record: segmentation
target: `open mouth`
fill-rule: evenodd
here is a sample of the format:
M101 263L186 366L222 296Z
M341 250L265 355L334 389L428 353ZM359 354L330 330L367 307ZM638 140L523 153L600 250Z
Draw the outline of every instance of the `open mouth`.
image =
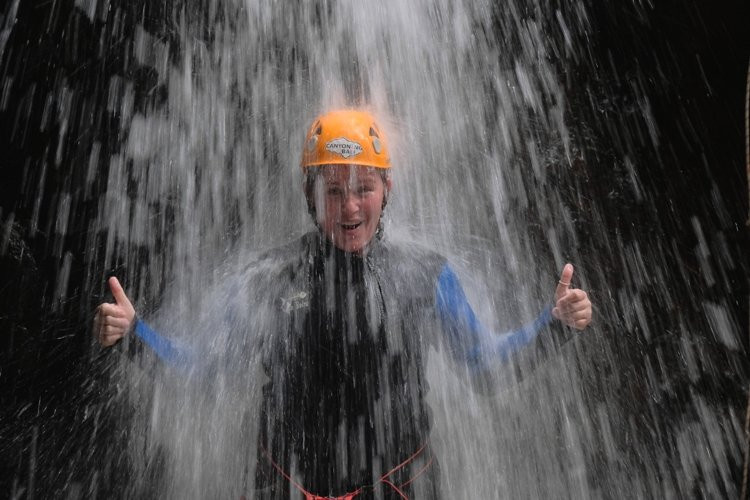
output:
M346 224L340 224L343 229L346 230L354 230L358 228L358 227L362 225L362 222L356 222L358 223Z

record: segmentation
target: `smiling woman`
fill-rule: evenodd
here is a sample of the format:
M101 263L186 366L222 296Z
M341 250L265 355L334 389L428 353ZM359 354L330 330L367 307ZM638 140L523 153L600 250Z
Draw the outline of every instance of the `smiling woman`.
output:
M369 243L376 235L387 196L392 186L391 177L385 174L379 175L373 167L359 166L333 167L327 168L319 168L315 173L307 174L314 176L314 201L316 221L323 233L339 250L359 254L365 252Z
M163 364L201 376L222 369L231 380L250 365L261 366L267 377L259 407L248 418L248 425L257 429L257 458L252 488L246 476L241 489L254 488L253 498L288 498L295 489L306 499L324 498L440 498L439 467L429 443L432 423L427 405L426 360L430 347L441 343L452 360L481 390L498 379L487 377L516 354L534 344L554 319L579 330L587 326L591 318L591 304L585 291L569 289L574 270L570 264L564 268L551 304L529 325L499 335L480 324L448 259L429 249L383 239L379 224L392 184L387 144L370 113L348 110L328 113L316 119L306 138L301 167L305 175L304 193L318 229L283 247L273 249L217 287L218 301L206 300L206 308L220 308L219 319L206 326L213 332L227 332L226 352L216 354L227 359L206 369L208 354L178 346L142 322L116 279L109 281L117 304L101 304L94 329L103 345L114 345L132 328L136 346L156 355Z
M301 163L305 176L304 187L310 212L319 228L336 247L346 252L362 254L378 232L382 212L387 202L387 196L393 186L389 171L391 165L386 141L373 116L366 112L357 110L339 110L324 114L315 120L307 135Z

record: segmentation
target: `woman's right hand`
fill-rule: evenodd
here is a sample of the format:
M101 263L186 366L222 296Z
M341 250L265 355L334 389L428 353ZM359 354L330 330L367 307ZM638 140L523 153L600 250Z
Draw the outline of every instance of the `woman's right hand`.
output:
M104 347L108 347L113 345L123 337L131 328L135 319L135 310L116 277L112 277L107 281L115 301L115 303L103 303L98 306L94 319L93 328L94 335L100 344Z

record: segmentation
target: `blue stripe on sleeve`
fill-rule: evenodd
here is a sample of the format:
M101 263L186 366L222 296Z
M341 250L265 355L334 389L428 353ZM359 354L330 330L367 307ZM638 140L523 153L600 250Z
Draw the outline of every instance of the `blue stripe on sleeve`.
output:
M192 365L193 357L189 351L183 348L176 346L174 342L162 336L141 320L137 319L135 324L134 333L139 339L151 348L151 349L161 360L174 367L186 369Z
M515 354L531 343L543 328L552 322L551 307L546 307L534 321L515 330L500 335L486 329L477 318L466 297L457 276L446 262L436 283L436 309L444 330L448 347L455 360L464 362L471 371L479 371L489 368L495 362L505 363Z

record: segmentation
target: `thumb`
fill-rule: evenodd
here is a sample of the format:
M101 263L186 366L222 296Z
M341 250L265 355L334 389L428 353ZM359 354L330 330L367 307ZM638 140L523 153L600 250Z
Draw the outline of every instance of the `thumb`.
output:
M132 305L119 282L117 278L111 277L108 281L109 286L112 294L116 303L121 306L132 307Z
M568 291L574 272L574 268L572 264L567 263L563 268L555 293L555 301L557 301L566 295Z

